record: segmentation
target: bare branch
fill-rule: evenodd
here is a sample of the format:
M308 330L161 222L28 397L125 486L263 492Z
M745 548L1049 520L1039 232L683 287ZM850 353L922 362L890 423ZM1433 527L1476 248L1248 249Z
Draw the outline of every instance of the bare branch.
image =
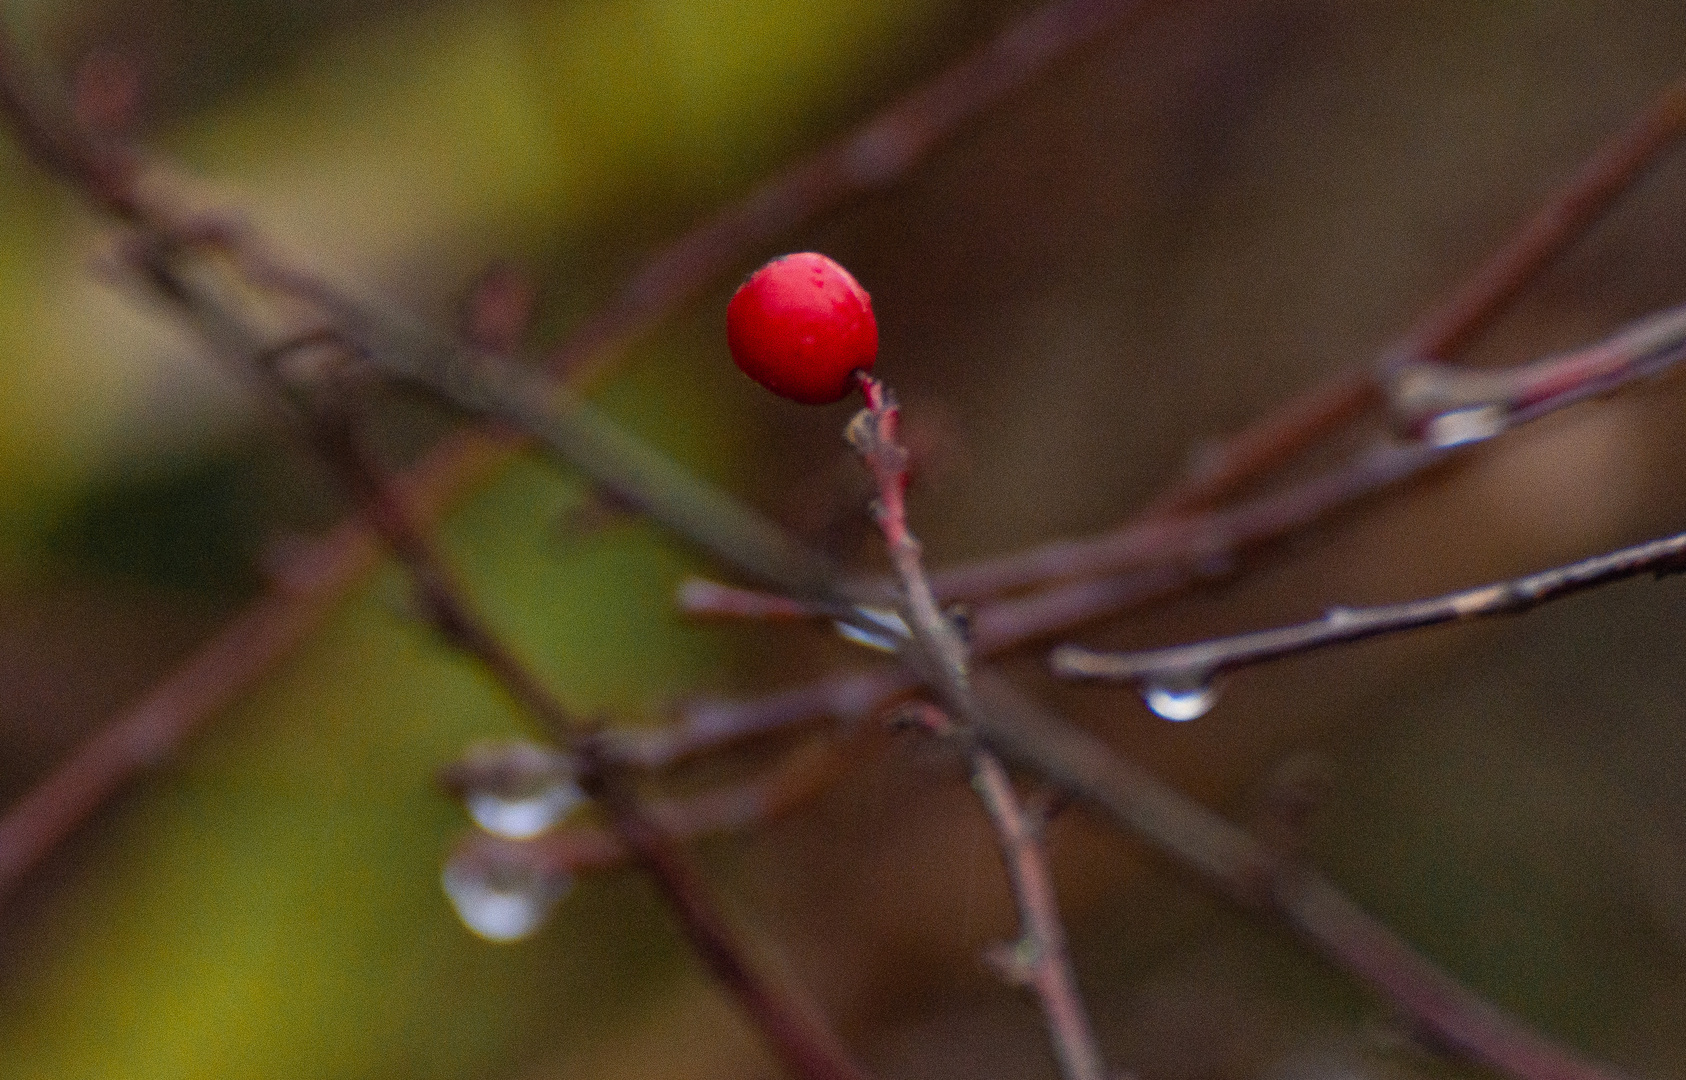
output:
M886 666L876 670L831 676L803 686L745 702L702 700L681 707L679 723L647 731L613 731L604 734L616 759L648 769L660 769L737 742L782 730L825 716L858 723L898 694L909 692L919 685L918 677L900 666Z
M1561 253L1582 236L1651 165L1686 136L1686 80L1670 84L1626 129L1606 141L1569 181L1439 305L1424 315L1402 338L1383 351L1374 372L1343 372L1303 393L1202 456L1201 467L1112 533L1098 539L1116 552L1144 551L1163 543L1163 519L1186 516L1213 507L1284 464L1384 399L1381 383L1393 383L1402 366L1447 358L1474 338ZM1057 544L1033 553L990 558L936 572L931 576L938 595L946 599L972 599L1039 585L1062 576Z
M175 266L177 251L167 239L136 248L143 271L159 295L221 352L232 359L297 421L303 435L359 503L370 524L409 573L426 617L444 638L483 667L501 688L577 757L579 786L605 810L621 843L652 879L677 917L681 930L712 975L728 990L792 1074L812 1080L865 1080L835 1035L807 1008L750 961L748 950L723 914L704 879L660 822L649 816L623 769L605 757L590 726L577 719L481 618L417 519L406 498L363 443L354 387L339 379L328 385L290 386L277 371L278 348L269 346L218 293Z
M1010 951L1015 961L1007 967L1013 981L1030 989L1038 999L1064 1080L1106 1080L1107 1071L1075 985L1050 877L1039 840L1021 808L1005 770L990 751L974 741L967 747L973 784L992 822L1020 916L1021 939ZM890 394L878 380L856 373L868 405L849 423L848 438L873 473L878 492L875 515L906 595L906 619L916 646L925 653L918 667L938 669L935 687L952 706L973 712L966 644L954 626L938 609L922 565L920 544L907 527L904 498L907 486L907 452L899 441L900 411Z
M648 801L644 811L677 842L688 842L755 829L781 819L806 806L836 784L869 755L868 739L877 729L864 728L854 736L843 738L826 737L798 750L769 771L746 783L717 788L692 796ZM507 840L476 830L466 835L458 850L494 852L500 858L519 858L540 871L578 872L623 866L632 856L613 830L584 825L558 827L530 840Z
M649 732L614 732L617 757L655 769L740 741L824 717L855 723L918 685L918 676L900 666L829 674L807 684L741 700L707 698L684 704L677 725ZM1196 575L1177 567L1164 567L1098 579L1070 582L1035 593L993 601L978 607L971 616L968 643L975 656L1002 652L1186 588Z
M1144 5L1126 1L1060 0L1013 24L989 45L895 103L808 160L764 183L742 203L729 208L652 257L602 316L581 326L551 354L551 370L569 373L575 385L604 371L611 357L640 331L656 324L717 275L777 236L870 190L891 187L920 165L959 127L1112 27L1124 28ZM0 898L133 776L170 756L181 743L311 635L331 608L378 563L378 547L360 518L348 518L298 557L315 572L309 589L282 587L258 599L136 703L83 742L0 819ZM33 160L122 220L132 219L138 209L132 199L133 155L83 138L36 85L8 28L0 23L0 110ZM417 512L429 520L510 457L508 438L482 431L458 434L435 446L407 476Z
M1154 6L1144 0L1053 0L1019 19L982 47L840 139L764 183L741 202L723 210L646 263L607 305L550 355L551 370L577 372L570 381L579 386L636 335L676 311L707 283L730 271L749 254L806 222L854 199L898 184L956 130L1104 35L1131 27Z
M1334 607L1315 621L1174 647L1127 653L1097 651L1074 645L1061 646L1050 657L1055 672L1068 677L1149 684L1207 680L1219 673L1326 647L1447 623L1523 613L1544 602L1566 597L1588 589L1648 573L1660 576L1686 571L1686 537L1685 533L1636 545L1511 580L1476 587L1433 598L1365 608Z
M819 608L784 596L736 587L704 578L692 576L682 581L675 594L676 607L684 614L699 616L776 621L826 618L827 613Z
M1332 471L1218 511L1181 518L1156 518L1136 527L1084 539L1061 540L1012 554L932 573L933 588L942 599L968 599L1049 582L1173 564L1196 568L1205 562L1230 560L1247 548L1277 538L1346 505L1421 474L1449 459L1454 453L1560 409L1661 373L1686 357L1686 306L1639 320L1599 344L1499 373L1464 374L1442 367L1401 367L1401 381L1420 380L1413 398L1443 405L1441 412L1424 412L1414 425L1424 438L1408 443L1384 442Z
M1064 1077L1104 1080L1108 1075L1072 974L1065 936L1039 831L1020 803L1005 769L991 753L978 748L971 753L972 783L990 816L1017 905L1021 926L1021 938L1001 952L996 966L1034 992L1042 1006Z
M1077 799L1090 804L1243 905L1271 912L1333 964L1364 982L1447 1050L1518 1080L1618 1080L1620 1075L1562 1048L1461 985L1356 906L1322 876L1297 864L1287 865L1248 834L1113 752L1105 743L1055 717L1001 677L981 669L972 673L976 711L971 718L977 736L1006 762L1034 772Z
M1669 84L1624 130L1607 140L1541 208L1441 304L1423 316L1395 346L1384 354L1383 368L1397 362L1445 359L1465 347L1535 279L1541 271L1588 230L1656 162L1686 135L1686 77Z
M984 603L972 615L972 648L980 656L1004 651L1178 591L1212 571L1224 573L1235 556L1297 530L1342 507L1424 473L1464 449L1561 408L1659 374L1686 356L1686 306L1642 319L1595 346L1497 372L1466 372L1443 366L1415 365L1401 369L1401 381L1419 415L1416 427L1437 441L1381 444L1334 471L1223 511L1179 519L1161 519L1127 533L1058 542L959 571L932 575L938 595L967 595L976 584L1001 584L1001 567L1023 580L1074 579L1039 591ZM862 699L870 687L892 695L908 685L887 675L850 674L742 702L709 702L691 707L686 716L707 717L683 740L686 754L824 715L851 717L871 709ZM1168 661L1161 670L1118 678L1173 682L1200 675L1200 664ZM1263 634L1285 634L1296 642L1313 629L1298 627ZM1125 571L1100 578L1085 577L1104 570ZM1311 627L1348 617L1344 611ZM967 576L973 568L983 570L981 579ZM1080 659L1083 649L1059 655ZM1430 401L1443 411L1427 412ZM1082 677L1075 667L1062 673Z

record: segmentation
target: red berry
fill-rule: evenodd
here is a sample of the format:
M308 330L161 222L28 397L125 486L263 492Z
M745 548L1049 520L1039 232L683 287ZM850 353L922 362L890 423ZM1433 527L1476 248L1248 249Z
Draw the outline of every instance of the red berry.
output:
M878 335L869 295L842 266L822 254L806 252L776 258L754 273L735 293L727 308L727 339L734 361L746 374L775 393L806 405L839 401L851 391L853 372L870 370L877 355Z

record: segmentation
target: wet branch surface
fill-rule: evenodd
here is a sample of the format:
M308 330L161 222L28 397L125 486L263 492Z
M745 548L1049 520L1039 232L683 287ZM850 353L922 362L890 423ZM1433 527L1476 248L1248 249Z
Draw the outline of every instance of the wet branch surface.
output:
M1132 652L1103 652L1069 644L1054 651L1050 659L1055 672L1066 677L1147 683L1203 681L1218 673L1332 646L1453 622L1526 613L1542 603L1570 596L1586 590L1649 573L1659 577L1686 571L1686 534L1677 534L1506 581L1479 586L1433 598L1365 608L1335 607L1315 621L1167 648Z

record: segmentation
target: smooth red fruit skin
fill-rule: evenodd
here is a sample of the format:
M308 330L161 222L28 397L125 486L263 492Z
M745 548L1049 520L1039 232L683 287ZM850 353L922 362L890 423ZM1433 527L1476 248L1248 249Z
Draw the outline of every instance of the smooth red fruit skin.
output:
M740 369L774 393L804 404L824 404L841 400L853 387L853 372L871 370L877 354L878 335L869 295L842 266L820 253L804 252L776 258L754 273L735 293L727 308L727 334L730 351Z

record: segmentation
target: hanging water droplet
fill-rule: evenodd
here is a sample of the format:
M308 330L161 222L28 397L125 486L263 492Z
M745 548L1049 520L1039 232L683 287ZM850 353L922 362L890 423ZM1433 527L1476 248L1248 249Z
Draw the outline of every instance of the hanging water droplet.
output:
M1505 408L1496 404L1485 404L1441 413L1428 420L1423 430L1423 438L1435 447L1448 448L1485 440L1503 432L1509 416Z
M1150 682L1142 685L1142 696L1147 707L1162 718L1176 722L1190 721L1204 716L1215 705L1218 695L1216 687L1203 675L1164 682Z
M571 757L521 740L477 743L443 773L444 782L459 795L472 819L486 832L517 840L533 838L563 819L586 798L578 785Z
M862 606L853 609L858 621L850 622L839 620L833 623L838 634L850 642L880 651L889 652L898 651L911 634L901 615L889 610Z
M534 934L573 884L570 876L562 870L542 867L513 853L495 853L469 847L460 850L445 863L441 876L442 888L462 922L470 931L489 941L502 943L520 940Z

